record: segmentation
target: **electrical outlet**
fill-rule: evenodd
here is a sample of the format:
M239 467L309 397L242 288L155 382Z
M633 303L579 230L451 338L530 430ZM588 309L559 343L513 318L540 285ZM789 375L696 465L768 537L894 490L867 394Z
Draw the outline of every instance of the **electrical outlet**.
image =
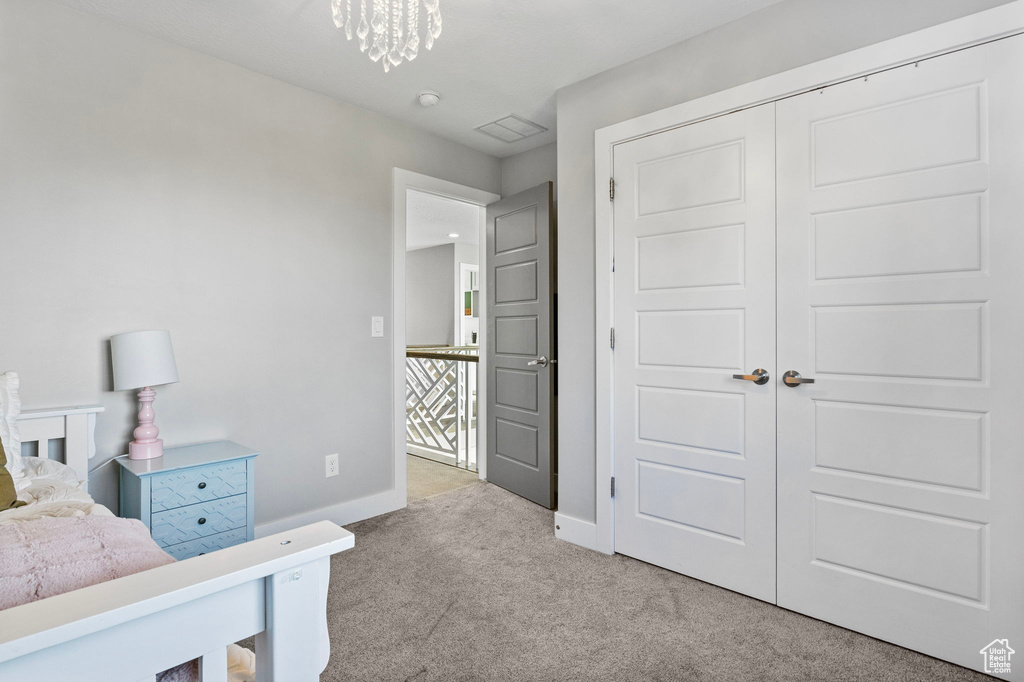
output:
M384 337L384 318L375 316L371 320L371 333L372 337Z
M339 454L330 454L325 457L325 477L331 477L339 475Z

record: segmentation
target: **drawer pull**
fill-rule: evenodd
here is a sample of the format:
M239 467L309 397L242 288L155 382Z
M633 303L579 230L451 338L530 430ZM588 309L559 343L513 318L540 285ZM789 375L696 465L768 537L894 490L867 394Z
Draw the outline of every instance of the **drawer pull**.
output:
M205 524L206 522L206 518L204 517L202 517L198 519L198 524L201 525Z
M198 483L198 488L201 490L206 488L207 487L207 483L205 481Z

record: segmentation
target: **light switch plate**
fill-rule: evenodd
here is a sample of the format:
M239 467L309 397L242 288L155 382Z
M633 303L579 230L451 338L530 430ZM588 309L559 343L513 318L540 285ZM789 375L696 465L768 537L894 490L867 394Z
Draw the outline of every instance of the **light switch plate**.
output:
M372 337L384 337L384 317L372 317L371 332Z

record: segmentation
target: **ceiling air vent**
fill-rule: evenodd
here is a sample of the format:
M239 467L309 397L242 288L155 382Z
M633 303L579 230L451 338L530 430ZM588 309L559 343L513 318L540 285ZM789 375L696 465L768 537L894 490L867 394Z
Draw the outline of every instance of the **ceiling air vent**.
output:
M511 114L493 122L479 126L475 130L506 143L512 143L546 131L547 128L515 115Z

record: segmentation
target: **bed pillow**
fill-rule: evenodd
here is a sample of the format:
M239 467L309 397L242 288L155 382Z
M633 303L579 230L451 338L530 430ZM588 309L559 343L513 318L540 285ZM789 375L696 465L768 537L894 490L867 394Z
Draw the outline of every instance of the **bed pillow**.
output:
M2 442L0 442L0 511L24 505L24 502L19 502L17 498L17 494L11 473L6 468L7 461Z
M8 460L6 468L11 474L17 477L22 473L23 467L21 452L21 440L17 422L21 407L18 375L13 372L0 373L0 441L6 450Z

